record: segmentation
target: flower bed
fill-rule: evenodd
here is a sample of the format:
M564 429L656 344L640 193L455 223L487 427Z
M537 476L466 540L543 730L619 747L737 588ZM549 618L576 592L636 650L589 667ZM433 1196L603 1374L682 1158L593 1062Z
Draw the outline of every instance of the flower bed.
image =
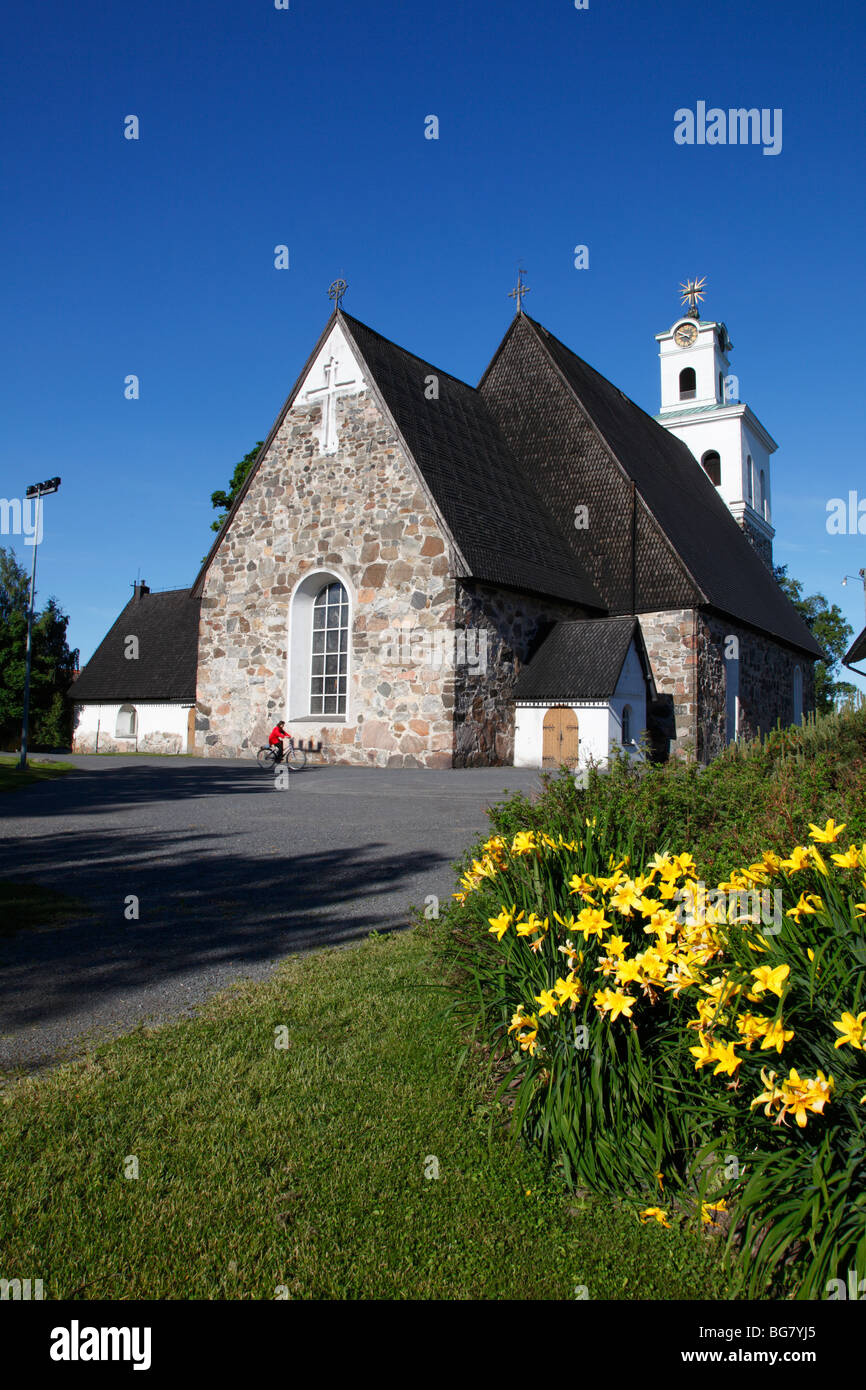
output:
M831 1279L866 1273L866 1010L862 1009L866 960L866 844L843 844L844 824L811 825L809 840L783 855L771 851L708 889L690 852L645 854L623 839L616 827L587 819L574 839L530 829L488 839L462 878L449 944L461 967L461 994L485 1040L508 1065L499 1089L514 1096L513 1126L561 1166L569 1182L630 1199L642 1220L700 1219L715 1226L729 1209L729 1255L751 1295L794 1284L801 1297L822 1297Z

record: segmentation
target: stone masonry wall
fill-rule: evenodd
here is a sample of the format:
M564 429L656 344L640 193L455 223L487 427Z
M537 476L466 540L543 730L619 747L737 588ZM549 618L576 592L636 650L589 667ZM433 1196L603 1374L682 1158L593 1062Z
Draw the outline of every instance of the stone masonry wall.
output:
M306 743L322 744L322 760L363 765L447 767L453 763L454 659L428 660L437 634L454 625L455 587L446 541L404 449L369 391L337 398L338 453L323 456L313 432L321 423L321 405L295 406L285 418L209 568L204 585L200 629L196 748L207 756L237 756L254 752L286 709L289 602L295 586L308 571L322 568L336 573L351 591L352 613L347 717L290 718L289 729ZM396 628L431 637L419 660L405 660L404 644L386 661L386 632Z
M521 669L558 618L581 618L585 612L565 602L541 599L501 590L473 581L458 581L456 611L458 635L465 630L464 659L458 659L455 671L455 766L478 766L509 765L513 763L515 712L513 687Z
M689 746L694 757L697 745L698 691L697 666L697 611L690 608L638 614L658 694L673 697L676 735L670 746L670 757L683 754Z
M739 662L740 736L746 738L770 732L779 722L784 726L792 723L794 668L800 666L803 678L803 714L814 710L814 666L807 656L724 618L700 612L698 631L698 672L699 704L698 757L707 762L726 747L727 725L725 673L725 649L737 653ZM732 636L737 639L737 647L727 642Z
M772 542L749 523L745 518L741 525L744 535L766 565L772 571L773 565Z

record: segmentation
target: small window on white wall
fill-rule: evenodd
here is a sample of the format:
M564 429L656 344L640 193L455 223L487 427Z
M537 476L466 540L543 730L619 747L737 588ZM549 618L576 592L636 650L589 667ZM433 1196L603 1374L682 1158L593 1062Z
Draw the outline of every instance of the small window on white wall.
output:
M623 745L631 744L632 740L632 710L629 705L625 705L622 712L622 729L621 736Z
M798 725L802 724L803 716L803 682L802 669L798 666L794 668L793 679L793 722Z
M746 481L747 501L751 506L753 503L754 488L753 479L753 461L751 455L747 455L746 466Z
M135 707L131 705L125 704L120 707L117 715L115 736L119 738L124 737L130 738L135 737L137 728L137 717Z

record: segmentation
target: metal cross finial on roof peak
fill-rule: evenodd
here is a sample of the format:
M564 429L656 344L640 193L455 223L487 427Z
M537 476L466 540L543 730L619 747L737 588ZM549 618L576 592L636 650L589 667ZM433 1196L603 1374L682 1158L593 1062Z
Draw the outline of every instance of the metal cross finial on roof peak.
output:
M683 305L688 304L687 316L697 319L700 317L698 303L703 301L705 297L703 291L706 284L706 276L699 279L693 279L681 284L680 287L682 292L681 301Z
M509 297L517 299L517 306L516 311L518 315L523 312L522 303L522 299L525 294L531 292L530 288L524 285L522 278L527 273L522 269L518 269L518 284L516 288L509 292Z
M341 307L342 300L348 288L347 282L343 279L339 278L330 285L328 292L329 299L333 300L337 309Z

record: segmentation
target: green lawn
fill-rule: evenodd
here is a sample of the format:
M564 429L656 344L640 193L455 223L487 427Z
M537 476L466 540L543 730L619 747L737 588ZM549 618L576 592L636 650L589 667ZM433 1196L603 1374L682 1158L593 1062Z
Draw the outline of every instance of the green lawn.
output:
M4 1158L0 1173L0 1242L3 1278L43 1278L47 1298L275 1298L281 1285L291 1298L575 1298L581 1285L590 1299L700 1299L725 1297L716 1248L701 1231L640 1224L632 1210L569 1195L532 1157L505 1142L498 1116L492 1139L477 1066L457 1068L461 1045L447 1016L430 942L420 933L404 933L287 961L269 983L239 987L218 997L194 1019L134 1034L100 1048L87 1059L0 1089ZM276 1028L285 1025L288 1047L275 1048Z
M0 757L0 792L10 791L39 782L50 780L64 775L73 770L72 764L62 762L28 761L27 769L18 769L17 758Z

